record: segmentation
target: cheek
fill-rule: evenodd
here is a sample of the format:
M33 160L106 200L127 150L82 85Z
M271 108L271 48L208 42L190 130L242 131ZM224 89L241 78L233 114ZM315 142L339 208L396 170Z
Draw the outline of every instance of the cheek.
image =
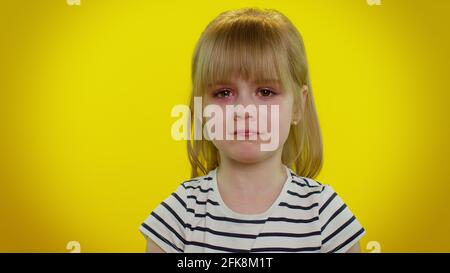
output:
M289 134L290 126L291 128L291 123L292 113L290 107L283 107L285 108L280 107L279 129L280 143L285 141L287 138Z
M285 97L284 99L279 101L279 112L278 123L279 121L278 128L280 145L281 143L282 145L287 138L288 137L291 126L292 118L292 113L293 101L291 97Z

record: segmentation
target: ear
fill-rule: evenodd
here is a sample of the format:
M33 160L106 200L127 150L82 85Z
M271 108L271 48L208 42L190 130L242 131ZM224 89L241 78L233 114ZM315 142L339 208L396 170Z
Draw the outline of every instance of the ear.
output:
M303 84L300 91L301 107L296 107L294 104L294 110L292 123L295 125L300 121L303 115L306 103L306 101L308 94L308 86Z

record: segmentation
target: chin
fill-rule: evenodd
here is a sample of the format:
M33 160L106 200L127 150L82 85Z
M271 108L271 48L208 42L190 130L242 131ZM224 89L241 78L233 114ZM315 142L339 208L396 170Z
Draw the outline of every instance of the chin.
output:
M259 142L249 141L241 141L227 147L225 153L230 158L236 161L243 163L256 163L261 161L265 159L270 156L270 152L261 151L261 147Z

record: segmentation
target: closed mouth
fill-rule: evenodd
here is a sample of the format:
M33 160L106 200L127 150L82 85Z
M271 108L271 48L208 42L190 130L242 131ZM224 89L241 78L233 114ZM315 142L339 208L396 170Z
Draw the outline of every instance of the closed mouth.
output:
M236 130L235 132L234 130L234 135L243 135L247 136L252 135L259 135L259 132L255 131L245 130Z

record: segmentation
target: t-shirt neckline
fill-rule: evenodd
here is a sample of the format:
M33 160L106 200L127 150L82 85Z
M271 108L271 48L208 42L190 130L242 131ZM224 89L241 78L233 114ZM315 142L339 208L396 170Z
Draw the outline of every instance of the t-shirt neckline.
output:
M227 206L223 200L218 188L217 179L217 166L215 169L211 170L209 174L212 178L211 182L212 182L213 193L215 196L220 207L227 216L234 218L248 220L265 219L268 217L275 207L277 207L287 192L287 189L290 183L291 179L291 172L289 168L285 165L283 165L286 171L286 179L283 186L281 191L276 199L269 208L265 211L261 213L255 214L245 214L236 212L231 209Z

